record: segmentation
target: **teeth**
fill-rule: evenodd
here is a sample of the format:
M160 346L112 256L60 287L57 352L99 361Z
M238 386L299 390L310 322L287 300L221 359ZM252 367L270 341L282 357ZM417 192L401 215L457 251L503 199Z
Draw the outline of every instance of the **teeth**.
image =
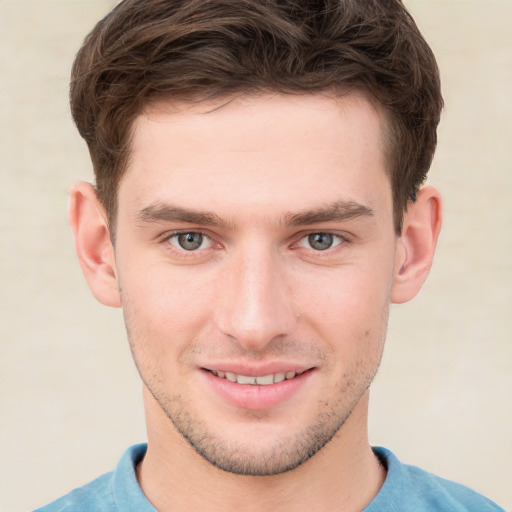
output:
M291 379L300 374L302 372L294 372L292 371L284 373L279 373L256 377L240 375L234 373L217 370L218 371L212 371L213 374L221 378L225 378L231 382L235 382L244 385L269 385Z
M252 385L256 384L256 377L245 376L241 375L237 375L236 382L240 384Z
M256 384L261 385L266 385L273 384L274 382L274 376L272 375L268 375L266 376L260 376L255 379L256 380Z

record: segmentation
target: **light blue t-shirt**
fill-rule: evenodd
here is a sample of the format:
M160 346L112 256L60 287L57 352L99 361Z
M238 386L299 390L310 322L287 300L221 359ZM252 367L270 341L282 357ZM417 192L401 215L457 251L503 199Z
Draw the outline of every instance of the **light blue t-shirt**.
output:
M443 479L416 467L403 464L387 449L378 447L373 449L387 469L387 476L384 484L375 498L362 512L506 512L502 508L476 492L462 485ZM143 493L137 482L135 468L146 452L147 444L139 444L128 449L122 456L115 470L101 476L83 487L74 490L63 497L33 512L156 512Z

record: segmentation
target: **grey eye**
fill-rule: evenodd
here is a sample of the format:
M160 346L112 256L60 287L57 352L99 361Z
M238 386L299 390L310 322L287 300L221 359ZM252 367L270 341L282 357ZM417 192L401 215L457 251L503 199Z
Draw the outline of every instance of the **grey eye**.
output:
M200 248L203 242L203 235L200 233L184 233L176 235L177 241L180 247L185 250L190 251L196 250L196 249Z
M327 233L315 233L311 234L307 237L310 247L316 250L321 251L331 248L334 242L334 235Z

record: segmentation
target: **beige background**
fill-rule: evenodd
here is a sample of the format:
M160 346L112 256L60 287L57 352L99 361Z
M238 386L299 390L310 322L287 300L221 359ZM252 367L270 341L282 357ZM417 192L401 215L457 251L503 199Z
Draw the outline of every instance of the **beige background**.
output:
M87 290L74 256L65 217L67 188L78 179L91 179L87 151L71 124L67 103L67 81L73 54L95 21L114 4L107 0L0 0L0 260L0 442L0 512L23 511L44 503L112 468L124 448L145 438L139 382L128 351L120 312L98 305ZM447 106L440 130L440 146L430 180L444 192L446 220L435 266L424 290L414 302L393 308L387 350L373 393L370 431L372 443L390 447L404 460L476 488L508 508L512 507L512 257L512 204L512 0L451 1L411 0L406 2L439 58Z

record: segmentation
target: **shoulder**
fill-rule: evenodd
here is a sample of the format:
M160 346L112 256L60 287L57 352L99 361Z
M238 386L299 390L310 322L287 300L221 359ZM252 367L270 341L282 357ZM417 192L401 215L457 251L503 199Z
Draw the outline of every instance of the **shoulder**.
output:
M415 466L402 464L393 453L384 448L374 448L375 453L387 467L388 473L385 483L374 500L364 512L373 512L379 510L397 511L410 510L417 512L506 512L500 506L473 490L465 486L439 477Z
M143 494L138 484L136 476L136 466L146 453L147 444L140 444L127 449L122 456L115 470L101 476L81 487L74 490L53 502L32 512L156 512Z
M109 472L99 477L82 487L73 490L64 496L49 504L41 508L36 509L34 512L108 512L115 511L114 504L112 484L112 478L113 472Z

